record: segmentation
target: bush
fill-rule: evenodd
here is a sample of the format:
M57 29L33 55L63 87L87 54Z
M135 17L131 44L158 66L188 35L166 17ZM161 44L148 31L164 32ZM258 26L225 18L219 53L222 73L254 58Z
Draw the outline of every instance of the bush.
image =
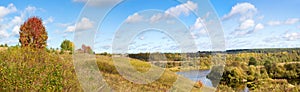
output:
M254 57L250 57L249 62L248 66L249 65L253 65L256 66L257 64L257 62L255 58Z
M61 50L73 51L74 45L74 43L69 40L65 40L61 43L60 48L61 46Z

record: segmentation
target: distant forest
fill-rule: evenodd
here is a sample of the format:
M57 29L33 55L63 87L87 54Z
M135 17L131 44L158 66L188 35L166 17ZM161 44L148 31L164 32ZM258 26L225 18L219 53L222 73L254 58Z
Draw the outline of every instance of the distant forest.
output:
M286 52L290 53L295 52L299 54L300 54L300 48L266 48L264 49L240 49L230 50L226 50L226 52L220 51L200 51L192 53L148 53L143 53L129 54L128 56L131 58L133 58L145 61L149 61L149 58L150 54L153 55L161 54L165 55L167 61L181 61L187 59L182 57L192 58L203 57L208 57L210 55L218 53L227 54L232 54L249 53L273 53L282 52ZM186 56L181 56L181 55L185 55ZM104 53L100 54L103 55L103 54ZM107 55L107 53L104 54Z

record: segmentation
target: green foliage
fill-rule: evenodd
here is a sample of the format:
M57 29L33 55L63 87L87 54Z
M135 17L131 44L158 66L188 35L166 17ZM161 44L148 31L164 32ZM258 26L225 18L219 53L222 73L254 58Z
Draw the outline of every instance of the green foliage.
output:
M168 61L183 61L184 60L181 55L180 53L163 53L167 60ZM129 57L145 61L149 61L150 54L153 54L151 55L156 54L158 53L139 53L137 54L129 54Z
M21 25L20 32L19 31L20 35L19 42L20 42L22 47L26 47L42 49L46 47L47 45L47 40L48 38L46 30L41 19L37 17L31 17Z
M266 62L265 60L264 66L268 73L269 74L273 74L275 72L276 68L276 63L270 62L272 61L267 60Z
M72 51L73 51L74 47L74 43L69 40L65 40L61 43L60 48L61 46L61 50Z
M0 44L0 47L8 47L8 45L6 44L2 45L4 44Z
M229 86L229 87L236 88L242 85L243 84L245 84L245 81L243 81L247 79L247 76L245 72L240 68L225 68L225 70L223 74L222 80L220 80Z
M248 66L249 65L253 65L256 66L257 64L257 62L255 58L254 57L250 57L249 62Z
M100 55L107 56L111 57L112 55L112 54L105 52L101 53L96 55Z
M281 49L277 51L273 49L268 51L266 50L261 53L246 52L240 53L235 53L227 54L226 61L226 65L225 71L222 78L221 83L223 87L220 88L220 90L225 90L232 89L236 91L240 91L240 85L247 85L250 91L259 92L263 91L268 92L274 92L272 91L281 92L299 92L298 88L292 86L299 84L300 82L299 80L300 70L299 56L298 55L300 51L299 49ZM242 79L246 79L246 81L239 81Z

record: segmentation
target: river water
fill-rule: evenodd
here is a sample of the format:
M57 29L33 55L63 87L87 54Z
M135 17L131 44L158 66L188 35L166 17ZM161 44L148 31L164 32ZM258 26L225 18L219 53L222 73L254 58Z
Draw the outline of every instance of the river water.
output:
M191 79L193 81L198 82L196 81L200 81L206 86L213 87L213 85L211 81L211 80L206 77L210 72L210 70L191 70L193 71L188 71L178 72L176 73L187 78Z
M200 81L206 86L213 87L212 81L206 77L210 72L210 70L191 70L193 71L189 71L177 72L177 74L183 76L192 80L193 81L198 82L196 81ZM242 92L249 92L249 89L246 85L245 88L239 91Z

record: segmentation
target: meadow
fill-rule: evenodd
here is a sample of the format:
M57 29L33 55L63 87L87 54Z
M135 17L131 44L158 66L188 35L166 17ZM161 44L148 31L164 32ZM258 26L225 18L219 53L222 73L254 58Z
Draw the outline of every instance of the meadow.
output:
M43 50L39 49L34 50L29 48L21 48L18 46L13 46L9 47L1 47L0 54L0 91L68 91L83 91L76 75L73 62L72 52L61 52L54 50ZM221 80L217 89L218 92L238 92L242 90L246 87L251 91L256 92L260 92L264 91L269 92L299 92L300 88L299 82L300 76L300 62L299 64L300 56L300 49L287 49L289 50L284 50L261 52L254 52L248 51L242 52L228 53L226 56L226 66ZM137 92L142 90L147 91L164 92L169 91L176 79L179 78L186 83L180 86L188 86L193 85L192 91L196 92L201 91L205 92L208 90L212 91L213 89L194 82L184 77L178 77L174 68L179 68L176 65L165 69L166 70L158 80L148 84L137 84L127 80L120 75L116 69L112 60L111 55L107 54L102 54L100 55L96 55L96 62L101 73L105 80L112 90L119 92L130 91ZM138 59L130 58L130 62L138 72L147 72L152 64ZM209 61L212 55L208 54L200 56L199 61L204 60ZM194 63L200 66L206 67L210 65L208 64ZM175 89L179 92L182 89ZM156 68L160 68L158 65Z
M0 51L0 87L1 85L0 91L63 91L83 91L77 78L73 64L72 54L66 53L60 53L59 51L43 50L35 50L28 48L22 48L15 46L17 47L9 47L6 49ZM192 87L192 91L198 92L202 90L212 90L210 89L205 89L202 85L198 85L186 78L180 77L173 72L166 70L161 77L157 80L149 84L136 84L127 80L120 75L113 64L112 60L110 56L96 55L96 61L103 76L106 81L113 90L119 92L129 91L138 92L142 90L145 91L149 91L164 92L170 90L170 89L177 78L179 78L187 84L181 84L181 87L193 85ZM136 59L131 59L130 62L138 71L143 72L147 71L148 67L150 67L150 64ZM183 89L181 89L174 89L179 91Z

